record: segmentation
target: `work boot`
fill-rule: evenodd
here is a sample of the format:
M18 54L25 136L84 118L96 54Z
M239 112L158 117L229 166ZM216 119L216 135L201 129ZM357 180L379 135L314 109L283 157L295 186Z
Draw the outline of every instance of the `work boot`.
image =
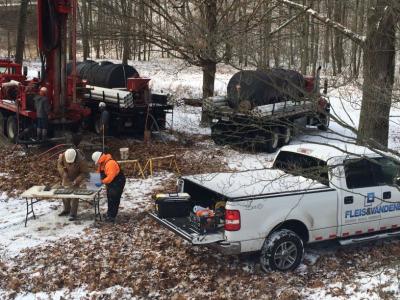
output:
M77 218L78 217L74 215L70 215L69 220L70 221L75 221Z
M62 212L57 215L60 216L65 216L69 215L69 211L67 211L63 210Z
M109 223L114 224L115 222L115 218L107 217L105 220L106 223Z

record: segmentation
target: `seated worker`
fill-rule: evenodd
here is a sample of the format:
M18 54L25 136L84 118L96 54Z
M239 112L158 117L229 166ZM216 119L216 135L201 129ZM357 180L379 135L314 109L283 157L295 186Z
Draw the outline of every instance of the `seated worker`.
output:
M57 168L61 178L62 182L62 186L67 187L82 187L84 184L84 180L88 177L89 171L83 154L80 150L69 148L64 153L60 154L57 163ZM63 199L64 209L58 216L64 216L69 214L69 220L71 221L76 220L79 200L77 199Z
M126 180L125 176L122 171L118 163L114 160L110 154L104 154L101 152L93 152L92 159L97 167L98 167L97 172L100 173L101 178L101 182L106 185L108 210L106 217L106 221L114 223L119 209L120 201L122 195Z

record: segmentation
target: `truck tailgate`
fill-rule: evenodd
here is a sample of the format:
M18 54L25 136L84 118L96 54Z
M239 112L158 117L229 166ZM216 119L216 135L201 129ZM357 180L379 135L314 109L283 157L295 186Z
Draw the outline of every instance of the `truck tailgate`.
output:
M188 241L195 245L205 245L223 241L225 240L223 232L209 233L205 234L201 234L194 229L190 226L188 226L187 218L167 218L169 219L159 218L155 213L151 212L148 214L158 222L183 238Z

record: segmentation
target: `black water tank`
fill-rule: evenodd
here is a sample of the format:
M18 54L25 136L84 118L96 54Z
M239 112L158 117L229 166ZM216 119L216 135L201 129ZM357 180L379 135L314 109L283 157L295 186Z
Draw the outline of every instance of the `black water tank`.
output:
M99 63L89 60L87 61L77 63L77 74L83 79L87 80L88 84L101 87L108 88L125 88L127 78L139 76L138 72L132 66L121 64L115 64L107 61ZM67 69L68 74L70 74L72 70L71 64L68 64Z
M228 104L233 108L238 108L240 101L249 101L252 107L282 102L286 100L297 100L304 95L305 80L303 76L297 71L281 69L269 69L271 70L241 71L235 74L230 80L227 87Z

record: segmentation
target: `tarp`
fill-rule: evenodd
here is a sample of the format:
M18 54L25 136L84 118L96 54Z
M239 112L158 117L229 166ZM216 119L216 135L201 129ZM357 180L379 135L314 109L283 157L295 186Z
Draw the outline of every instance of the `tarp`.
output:
M249 101L253 107L281 102L288 100L297 100L304 96L305 81L303 76L297 71L281 69L271 69L263 71L259 70L255 71L241 71L232 76L228 84L227 91L228 103L233 108L238 108L241 101Z

